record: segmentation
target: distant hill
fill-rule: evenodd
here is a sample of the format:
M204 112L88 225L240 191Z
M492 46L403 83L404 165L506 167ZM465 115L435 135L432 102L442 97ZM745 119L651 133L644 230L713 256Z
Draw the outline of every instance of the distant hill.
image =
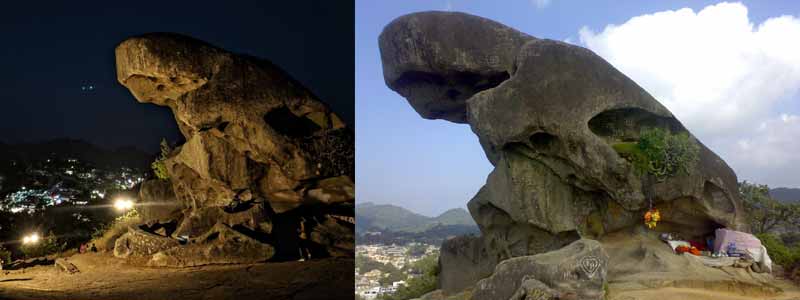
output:
M385 231L368 231L361 234L357 234L356 239L356 243L360 245L365 244L407 244L411 242L422 243L434 245L441 245L441 243L451 237L465 235L480 235L477 225L438 225L438 224L420 232L398 232L383 230Z
M447 211L436 217L430 217L415 213L405 208L398 206L386 204L376 204L368 202L356 206L356 229L357 233L371 230L386 230L396 232L422 232L437 226L451 226L449 225L476 227L475 223L467 211L461 208L453 209Z
M476 224L469 213L469 212L462 208L458 208L454 209L451 209L434 218L434 223L438 223L444 225L467 225L476 226Z
M775 199L784 203L800 203L800 188L774 188L769 191L771 197Z
M132 147L127 147L115 149L106 149L81 140L67 139L58 139L35 143L13 144L0 143L0 155L4 161L12 160L16 160L22 163L44 160L50 158L73 158L89 162L95 165L103 167L120 167L124 166L144 170L148 169L150 164L156 156L155 154L149 154Z

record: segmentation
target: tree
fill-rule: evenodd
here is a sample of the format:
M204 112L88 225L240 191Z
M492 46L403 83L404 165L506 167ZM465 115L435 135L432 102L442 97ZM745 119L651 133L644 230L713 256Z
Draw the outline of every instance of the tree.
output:
M748 221L750 224L752 232L758 234L772 231L780 226L796 226L800 220L800 205L796 204L785 204L775 200L769 196L769 187L765 185L751 183L744 181L739 184L739 192L743 200L748 212Z
M11 251L10 251L4 247L5 246L0 245L0 265L4 264L8 264L11 263Z
M406 285L399 288L396 293L390 295L386 295L381 298L384 300L404 300L417 298L436 289L439 273L438 256L434 255L429 255L416 262L409 268L411 273L420 273L421 275L408 280Z
M159 157L150 165L153 170L155 175L158 179L164 180L169 179L169 175L166 168L165 161L169 155L172 150L165 138L163 139L160 144L161 149L161 153Z
M408 246L408 248L407 255L412 256L419 256L424 255L427 249L428 248L426 244L419 243L415 243Z

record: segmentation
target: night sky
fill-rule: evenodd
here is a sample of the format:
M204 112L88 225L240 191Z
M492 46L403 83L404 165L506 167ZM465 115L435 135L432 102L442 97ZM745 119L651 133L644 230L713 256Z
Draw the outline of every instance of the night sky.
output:
M162 137L175 142L180 135L169 108L138 103L128 91L115 80L114 47L128 37L150 32L173 32L191 36L233 52L247 54L270 60L309 88L352 126L354 119L354 4L350 1L229 1L202 2L198 1L52 1L49 5L32 1L3 2L0 8L0 141L8 143L33 142L57 138L81 139L108 148L132 146L151 152L156 151Z

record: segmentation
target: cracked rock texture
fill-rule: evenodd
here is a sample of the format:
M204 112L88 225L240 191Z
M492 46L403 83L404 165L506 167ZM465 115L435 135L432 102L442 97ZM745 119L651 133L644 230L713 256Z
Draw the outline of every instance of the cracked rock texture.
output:
M745 213L738 192L736 175L724 161L692 136L673 114L633 81L588 49L557 41L536 38L491 20L458 12L422 12L399 17L385 27L379 39L384 78L387 85L405 98L421 117L468 124L477 137L494 169L489 175L486 183L467 205L480 228L488 256L497 261L556 250L582 238L601 239L604 235L640 226L650 198L660 210L663 218L657 230L676 232L689 239L700 237L721 226L745 231ZM699 159L688 174L681 174L657 183L642 175L612 147L616 143L637 141L642 128L660 127L674 133L687 132L700 148Z
M476 284L473 293L473 299L538 299L537 296L547 296L553 299L564 299L570 296L574 299L599 300L604 299L603 285L606 281L607 273L608 256L600 243L594 240L580 239L561 249L531 256L517 257L500 262L491 276L481 280Z
M353 130L308 90L270 62L248 56L234 54L200 41L180 35L159 33L130 38L119 44L115 51L118 81L128 89L139 102L169 107L186 141L171 152L165 162L169 181L154 180L143 183L140 196L143 221L149 226L160 224L158 235L174 240L189 241L189 245L180 245L153 253L152 265L189 266L204 264L246 262L328 256L353 256L354 159Z

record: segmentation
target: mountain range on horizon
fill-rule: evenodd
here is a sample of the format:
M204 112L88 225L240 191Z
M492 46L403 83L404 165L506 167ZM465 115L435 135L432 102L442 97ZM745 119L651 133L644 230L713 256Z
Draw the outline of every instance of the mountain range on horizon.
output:
M477 226L468 211L462 208L455 208L448 210L437 216L433 217L426 216L396 205L388 204L377 204L370 202L356 204L355 212L356 220L356 231L361 232L369 230L386 230L398 232L421 232L437 226L460 226L477 227Z
M113 167L128 167L145 170L148 169L150 164L157 155L145 152L133 146L123 147L112 149L107 149L85 141L76 139L63 138L37 142L12 144L0 142L0 156L4 161L12 160L16 160L24 163L52 158L73 158L90 162L98 166Z
M362 233L371 230L384 230L396 232L419 233L430 229L437 226L463 226L478 227L472 218L468 211L462 208L455 208L448 210L437 216L433 217L423 215L397 205L389 204L378 204L371 202L357 203L355 210L356 222L356 233ZM800 203L800 188L790 188L781 187L777 188L771 188L769 192L771 197L783 203Z
M784 203L800 203L800 188L787 188L782 187L778 188L771 188L769 193L772 198Z

